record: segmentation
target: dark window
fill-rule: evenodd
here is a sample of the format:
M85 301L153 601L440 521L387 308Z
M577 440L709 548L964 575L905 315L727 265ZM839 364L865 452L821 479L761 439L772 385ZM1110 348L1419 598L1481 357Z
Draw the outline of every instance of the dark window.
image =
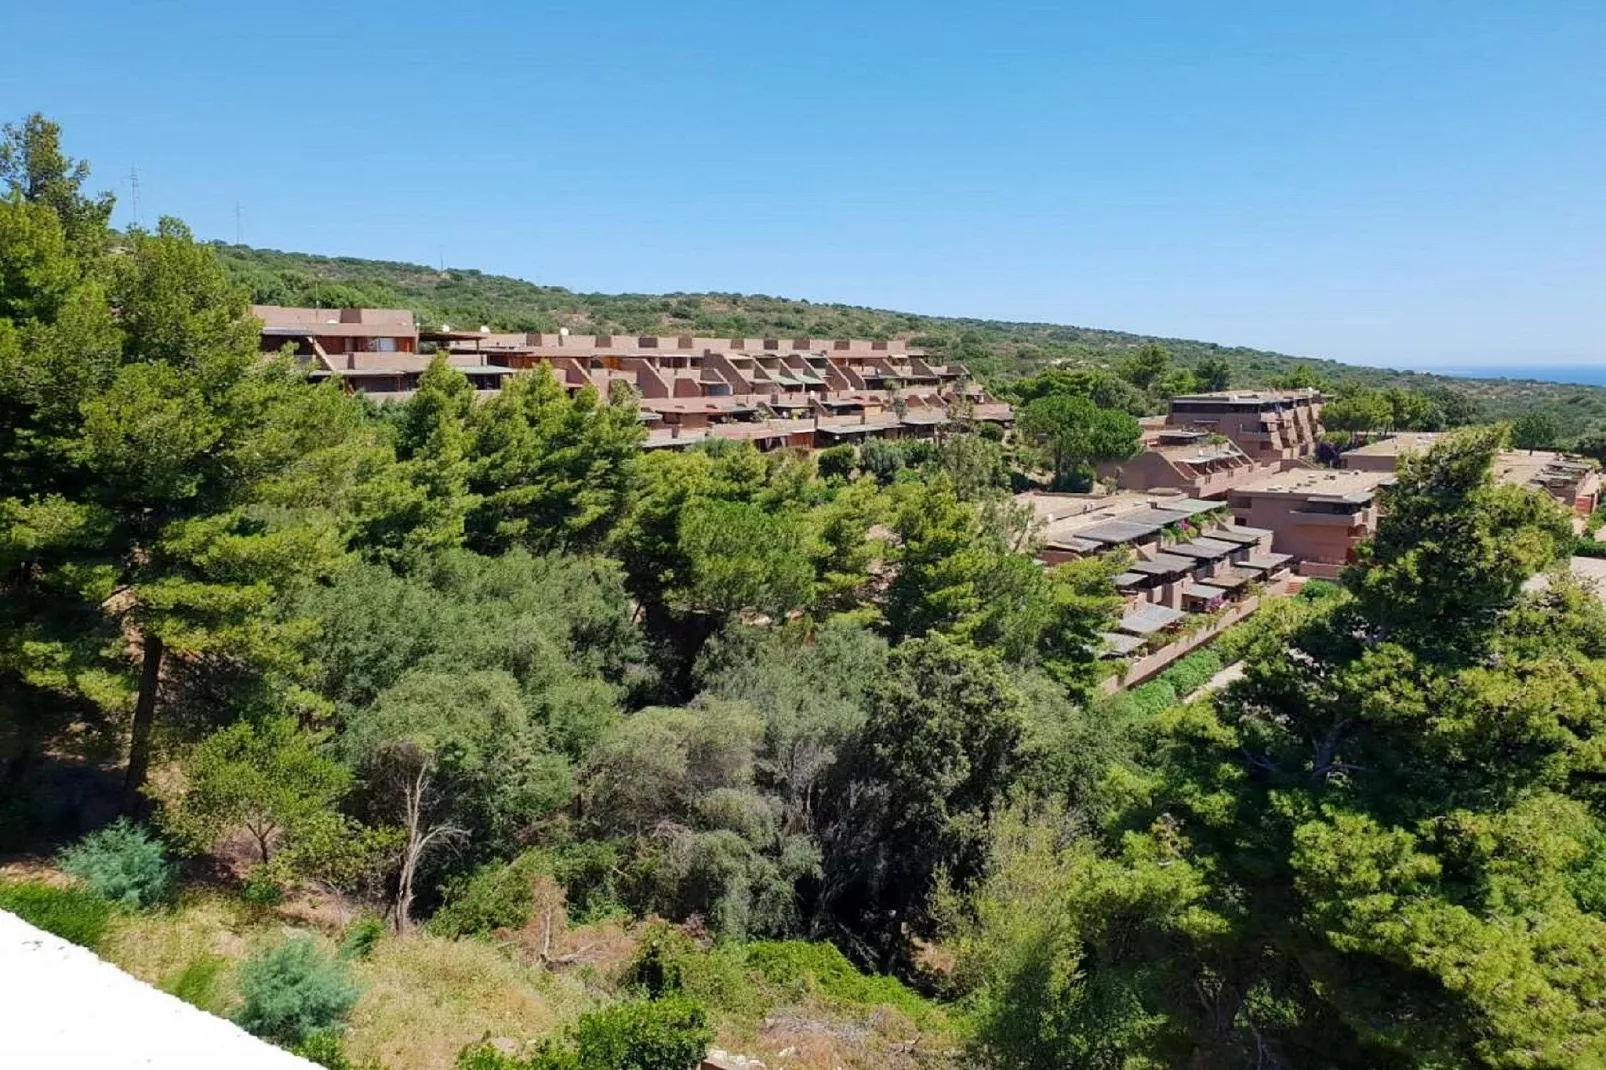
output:
M763 349L768 350L778 350L779 346L779 341L776 339L763 339Z
M640 336L638 339L638 348L658 348L658 339L653 336Z

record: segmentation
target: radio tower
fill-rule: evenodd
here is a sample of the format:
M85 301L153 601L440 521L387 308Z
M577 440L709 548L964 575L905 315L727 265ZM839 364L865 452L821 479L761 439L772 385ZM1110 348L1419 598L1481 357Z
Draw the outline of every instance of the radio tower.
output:
M137 168L131 167L128 177L131 188L131 201L133 222L136 227L140 224L139 179Z

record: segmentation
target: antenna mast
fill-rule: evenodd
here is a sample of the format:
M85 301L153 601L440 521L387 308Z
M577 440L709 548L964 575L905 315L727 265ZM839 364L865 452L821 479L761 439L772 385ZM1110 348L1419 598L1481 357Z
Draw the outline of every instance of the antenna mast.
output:
M136 167L131 166L128 178L131 188L132 213L134 226L138 226L140 222L139 177Z

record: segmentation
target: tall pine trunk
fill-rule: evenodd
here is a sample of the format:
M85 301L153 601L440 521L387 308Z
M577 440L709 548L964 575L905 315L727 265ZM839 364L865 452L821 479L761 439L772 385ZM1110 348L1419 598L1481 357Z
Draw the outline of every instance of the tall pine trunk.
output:
M144 649L139 690L132 724L129 756L124 785L124 810L133 815L143 808L143 797L141 792L148 774L152 735L165 646L159 636L148 634L144 638Z

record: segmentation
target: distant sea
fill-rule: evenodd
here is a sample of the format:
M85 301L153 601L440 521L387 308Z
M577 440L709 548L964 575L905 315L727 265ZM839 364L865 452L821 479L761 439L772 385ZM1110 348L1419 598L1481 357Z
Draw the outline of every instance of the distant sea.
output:
M1414 369L1423 373L1491 379L1503 378L1537 380L1550 382L1599 386L1606 386L1606 363L1582 365L1553 365L1539 364L1450 367L1425 367Z

